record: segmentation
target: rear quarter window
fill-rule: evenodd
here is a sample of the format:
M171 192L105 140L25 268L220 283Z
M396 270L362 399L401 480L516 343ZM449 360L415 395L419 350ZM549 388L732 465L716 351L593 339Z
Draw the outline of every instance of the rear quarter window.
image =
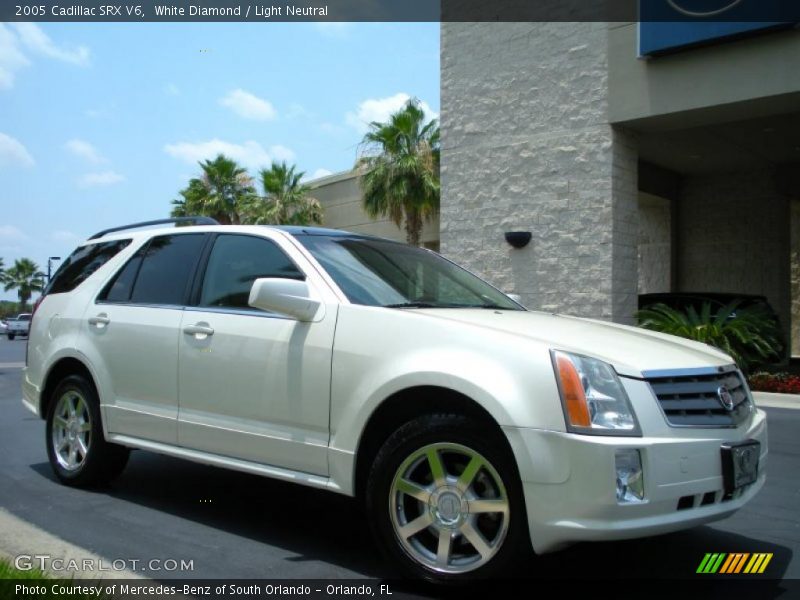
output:
M70 292L76 288L117 254L131 243L131 239L124 239L87 245L77 248L62 264L44 290L44 295Z

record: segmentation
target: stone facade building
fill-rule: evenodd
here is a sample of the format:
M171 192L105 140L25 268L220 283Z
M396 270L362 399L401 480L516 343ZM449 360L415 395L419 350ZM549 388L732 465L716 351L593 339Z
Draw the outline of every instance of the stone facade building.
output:
M425 243L471 269L505 291L519 294L528 307L632 324L640 293L683 291L765 295L779 315L796 354L800 355L800 68L800 30L754 31L733 39L708 40L699 46L669 48L643 57L644 34L637 23L551 23L441 23L441 62L442 203L439 223L426 228ZM332 226L370 231L402 240L402 233L390 223L367 224L358 214L358 189L351 173L314 182ZM531 242L519 250L503 239L509 231L530 231ZM352 199L348 209L326 199L343 193Z

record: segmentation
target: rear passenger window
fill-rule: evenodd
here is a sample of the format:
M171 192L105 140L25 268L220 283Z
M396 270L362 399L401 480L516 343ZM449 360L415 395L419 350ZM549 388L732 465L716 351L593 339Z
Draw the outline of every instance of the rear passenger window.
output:
M130 300L133 303L178 305L184 304L189 278L193 272L201 251L205 238L205 234L185 234L155 237L151 241L143 258L132 292Z
M123 249L129 245L131 240L127 239L91 244L77 248L61 265L44 291L43 295L69 292L77 287Z
M182 305L185 301L188 284L200 255L206 234L185 234L156 237L136 253L116 275L98 298L99 301L122 303L126 302L152 304Z
M200 301L200 307L228 307L240 309L252 308L248 305L249 292L256 278L279 278L304 279L304 275L276 244L269 240L253 236L224 234L217 237L210 255L204 278Z
M133 285L144 255L146 245L136 253L117 274L98 299L102 301L118 303L130 301Z

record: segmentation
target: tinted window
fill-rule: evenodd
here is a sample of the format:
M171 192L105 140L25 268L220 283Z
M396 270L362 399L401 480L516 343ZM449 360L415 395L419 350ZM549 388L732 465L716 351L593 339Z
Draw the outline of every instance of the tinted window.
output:
M200 306L217 307L250 308L247 302L253 281L258 278L281 278L304 279L303 275L289 258L272 242L263 238L240 235L221 235L216 240L208 261L201 293Z
M150 242L139 269L130 299L134 303L180 305L184 303L188 282L199 256L205 238L205 234L186 234L155 237Z
M87 245L77 248L61 265L44 291L44 295L69 292L78 286L124 248L130 244L131 240L118 240Z
M22 314L24 315L19 315L19 317L15 320L20 321L30 321L31 319L31 315L29 314Z
M98 300L109 302L126 302L130 301L133 285L145 252L146 246L144 246L131 258L108 285L100 296Z

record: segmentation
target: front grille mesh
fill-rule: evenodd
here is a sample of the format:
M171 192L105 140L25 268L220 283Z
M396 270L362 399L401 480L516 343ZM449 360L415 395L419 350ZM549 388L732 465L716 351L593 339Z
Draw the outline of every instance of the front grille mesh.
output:
M662 408L669 424L675 426L714 427L735 427L744 421L750 413L751 407L746 387L738 371L732 370L726 372L704 375L691 375L672 377L651 377L647 379ZM728 390L733 400L734 406L733 410L726 409L719 400L718 389L724 386Z

